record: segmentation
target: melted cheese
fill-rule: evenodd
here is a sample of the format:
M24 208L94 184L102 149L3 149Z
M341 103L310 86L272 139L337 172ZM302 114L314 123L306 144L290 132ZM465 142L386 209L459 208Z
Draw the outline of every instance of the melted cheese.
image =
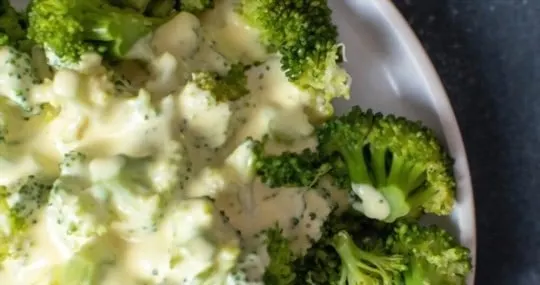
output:
M270 152L297 151L315 146L315 140L311 135L313 130L304 111L310 97L290 83L280 68L279 56L268 57L257 39L257 33L246 26L234 13L230 1L224 1L200 19L183 12L157 30L152 38L144 38L133 50L131 57L148 60L150 68L150 77L138 94L117 93L100 68L84 68L83 72L63 70L57 72L53 79L33 88L32 97L37 103L49 103L58 111L53 120L29 134L16 150L22 154L8 165L0 160L0 184L7 185L24 176L42 172L58 175L58 165L66 153L73 150L81 151L94 159L90 166L90 180L98 181L114 176L121 167L113 156L121 154L137 157L165 154L166 141L177 140L184 144L190 161L186 168L185 187L167 199L167 208L157 225L146 231L133 230L151 224L151 217L163 206L157 196L126 200L121 196L109 198L117 213L126 214L121 223L111 223L107 234L98 238L104 242L102 249L108 255L95 258L95 262L104 264L99 272L99 284L192 284L198 274L213 264L218 256L226 261L234 260L234 254L205 239L208 230L228 244L239 239L229 237L229 227L240 232L243 242L255 252L251 264L256 275L261 275L268 261L259 233L277 223L285 229L284 234L293 241L293 249L299 253L310 247L310 240L318 237L321 224L331 208L330 200L309 189L271 189L254 179L249 170L252 158L245 142L247 138L259 139L268 134L282 139L269 141L267 147ZM30 232L36 242L29 252L29 264L20 267L16 260L5 262L0 270L0 279L4 285L49 285L52 268L65 265L74 254L55 237L54 228L46 225L44 217ZM262 64L247 71L249 94L235 102L223 103L213 102L211 95L191 84L184 85L188 72L201 69L223 71L226 57L243 61L264 60ZM218 217L205 211L205 204L192 197L212 196L217 206L228 218L228 224L214 225ZM4 89L16 87L8 81ZM151 100L156 109L149 108Z

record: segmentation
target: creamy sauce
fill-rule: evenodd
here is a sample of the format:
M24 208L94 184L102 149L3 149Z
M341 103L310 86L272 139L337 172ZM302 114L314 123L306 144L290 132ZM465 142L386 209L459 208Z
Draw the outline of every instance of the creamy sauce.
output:
M305 112L310 96L290 83L281 70L278 56L268 56L257 40L257 33L246 26L234 13L230 1L223 1L200 19L187 13L179 14L134 48L132 57L148 61L148 74L140 70L129 72L142 88L130 93L117 89L100 66L101 58L90 54L74 70L60 69L53 78L31 88L28 95L32 103L48 103L53 110L49 120L17 122L19 145L10 147L15 156L4 159L0 148L0 185L9 185L29 175L45 173L58 178L61 174L58 167L67 152L77 151L87 155L86 171L78 174L70 173L66 179L78 179L78 191L84 191L85 195L66 193L51 199L51 206L59 208L46 210L25 235L32 242L25 265L15 258L0 263L0 278L2 285L50 285L55 268L65 267L81 248L96 244L98 249L89 261L99 270L98 284L198 284L196 276L213 266L225 271L239 256L240 243L252 253L245 263L254 268L251 273L262 275L268 259L261 236L263 231L277 224L284 229L284 235L292 240L293 250L301 254L319 237L321 224L340 198L332 197L329 183L323 183L318 191L304 188L270 189L255 178L252 170L253 158L249 138L258 140L269 134L271 138L266 147L269 152L298 151L316 146L312 127ZM190 72L199 70L224 71L226 58L248 62L261 59L263 63L247 70L249 94L234 102L216 103L211 94L188 82ZM121 175L124 166L118 155L141 158L150 156L163 163L147 169L157 188L146 192L142 189L114 189L110 181ZM361 209L370 217L386 217L389 211L387 202L370 207L372 200L379 200L378 192L360 185L356 190L364 201ZM11 90L27 83L12 80L0 71L1 95L12 98ZM79 225L77 234L71 234L59 220ZM177 189L167 189L167 183L178 180ZM175 159L174 171L166 168L169 159ZM84 207L84 199L92 199L94 207ZM60 64L49 51L49 62ZM0 60L8 55L0 53ZM202 196L214 198L212 202Z
M352 184L352 189L356 195L360 198L361 202L356 202L352 204L353 208L364 213L368 217L373 219L382 220L386 219L390 214L390 205L384 196L371 185L359 184Z

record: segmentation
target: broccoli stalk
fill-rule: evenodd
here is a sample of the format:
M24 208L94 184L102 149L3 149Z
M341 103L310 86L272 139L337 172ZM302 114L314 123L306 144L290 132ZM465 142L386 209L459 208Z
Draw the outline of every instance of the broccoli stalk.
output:
M419 123L391 115L385 116L380 113L375 114L370 110L365 112L355 106L350 112L340 117L333 118L317 129L320 153L332 161L334 168L331 173L342 187L346 187L348 183L352 189L351 196L353 207L371 217L389 222L408 215L416 215L423 211L439 215L450 214L454 202L455 180L452 174L450 159L437 140L433 132ZM389 208L383 215L372 215L368 209L374 210L385 205ZM367 199L367 193L376 198L375 205Z
M96 52L110 56L112 59L125 58L132 47L137 41L151 32L156 27L164 21L164 19L148 17L128 9L124 9L113 6L104 0L89 1L85 0L36 0L31 3L29 14L29 38L53 51L58 57L67 62L78 62L83 54L89 52Z
M470 272L472 267L470 255L470 250L460 245L449 233L442 229L435 226L423 226L411 223L399 222L393 227L393 231L387 241L387 247L393 252L405 256L408 264L408 269L404 274L405 285L431 284L450 285L456 285L465 284L466 276Z
M332 239L332 244L339 255L342 263L339 284L355 284L378 285L376 284L389 285L396 284L400 277L400 272L406 269L403 257L398 255L386 255L362 250L357 246L349 233L345 231L339 231Z
M331 10L328 6L326 0L305 1L301 0L242 0L239 5L239 10L241 15L249 25L260 31L260 39L270 52L278 52L281 56L281 66L288 79L301 89L310 92L316 112L325 115L330 115L334 112L330 101L338 96L348 98L349 94L350 82L348 73L342 68L338 64L342 50L340 45L337 41L337 27L332 23Z

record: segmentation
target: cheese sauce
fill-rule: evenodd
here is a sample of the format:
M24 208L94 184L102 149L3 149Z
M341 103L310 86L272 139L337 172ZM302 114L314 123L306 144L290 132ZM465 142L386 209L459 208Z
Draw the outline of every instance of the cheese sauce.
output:
M186 13L181 13L157 30L153 37L144 39L134 49L132 56L149 60L150 72L145 87L131 95L116 91L112 82L99 66L100 61L89 55L95 64L86 66L84 72L61 70L51 79L31 89L32 102L49 104L55 114L47 123L34 127L26 122L27 133L16 149L16 159L8 160L0 159L0 185L10 185L19 179L34 174L60 175L58 167L66 153L76 150L95 160L86 180L102 180L120 166L107 163L107 159L122 155L137 157L154 156L166 159L169 142L179 142L186 151L182 187L165 202L147 196L136 198L134 206L109 198L118 213L140 212L136 216L111 225L105 234L92 236L87 243L98 247L91 259L98 275L96 284L194 284L195 276L210 267L218 256L227 256L228 251L222 252L232 241L237 240L264 261L266 257L261 232L278 224L292 241L293 251L304 252L320 234L320 226L337 201L321 193L329 193L330 185L322 183L318 192L305 188L271 189L244 171L250 166L249 145L244 144L248 137L257 140L268 134L272 138L267 146L269 152L297 151L315 147L316 142L312 135L313 129L304 110L310 97L290 83L281 70L278 56L268 57L257 39L257 33L238 20L229 1L223 1L213 10L199 18ZM0 280L3 285L52 285L57 268L68 265L77 253L65 248L47 217L42 217L27 230L30 243L23 263L20 259L6 260L0 267ZM214 103L211 94L190 83L187 74L200 69L222 71L225 67L225 57L247 62L264 59L264 63L247 70L249 94L234 102ZM17 88L20 82L4 79L1 91ZM210 211L204 196L212 196L219 213ZM222 244L215 244L206 239L210 230ZM149 217L160 212L159 224L153 225ZM226 227L230 227L240 235L231 239ZM369 200L372 195L365 188L363 198ZM381 208L372 215L381 216L385 210ZM226 225L215 225L215 221L222 219ZM137 77L144 73L133 71L132 76ZM144 231L133 230L141 227L150 227Z

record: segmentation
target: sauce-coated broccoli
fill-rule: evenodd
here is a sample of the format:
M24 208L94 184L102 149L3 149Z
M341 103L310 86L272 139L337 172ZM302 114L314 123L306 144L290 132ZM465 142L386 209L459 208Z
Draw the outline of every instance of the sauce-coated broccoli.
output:
M281 62L282 68L288 79L302 89L309 91L313 96L313 106L322 114L332 114L331 100L337 97L349 97L350 77L346 71L338 65L342 50L340 45L337 41L337 29L331 18L332 11L325 0L308 1L300 0L244 0L240 2L238 10L248 24L259 30L262 43L266 46L270 52L278 52L282 57Z
M200 72L193 74L193 81L200 89L209 91L215 99L219 102L236 100L249 93L247 86L247 78L245 74L246 67L240 64L236 64L231 66L228 72L224 75L219 74L215 72Z
M164 19L148 17L129 9L124 9L113 6L104 0L89 1L85 0L37 0L32 2L29 13L29 37L37 43L42 45L51 50L60 58L68 62L78 62L83 54L90 52L96 52L107 55L113 58L124 58L139 39L152 32L154 28L163 23Z

